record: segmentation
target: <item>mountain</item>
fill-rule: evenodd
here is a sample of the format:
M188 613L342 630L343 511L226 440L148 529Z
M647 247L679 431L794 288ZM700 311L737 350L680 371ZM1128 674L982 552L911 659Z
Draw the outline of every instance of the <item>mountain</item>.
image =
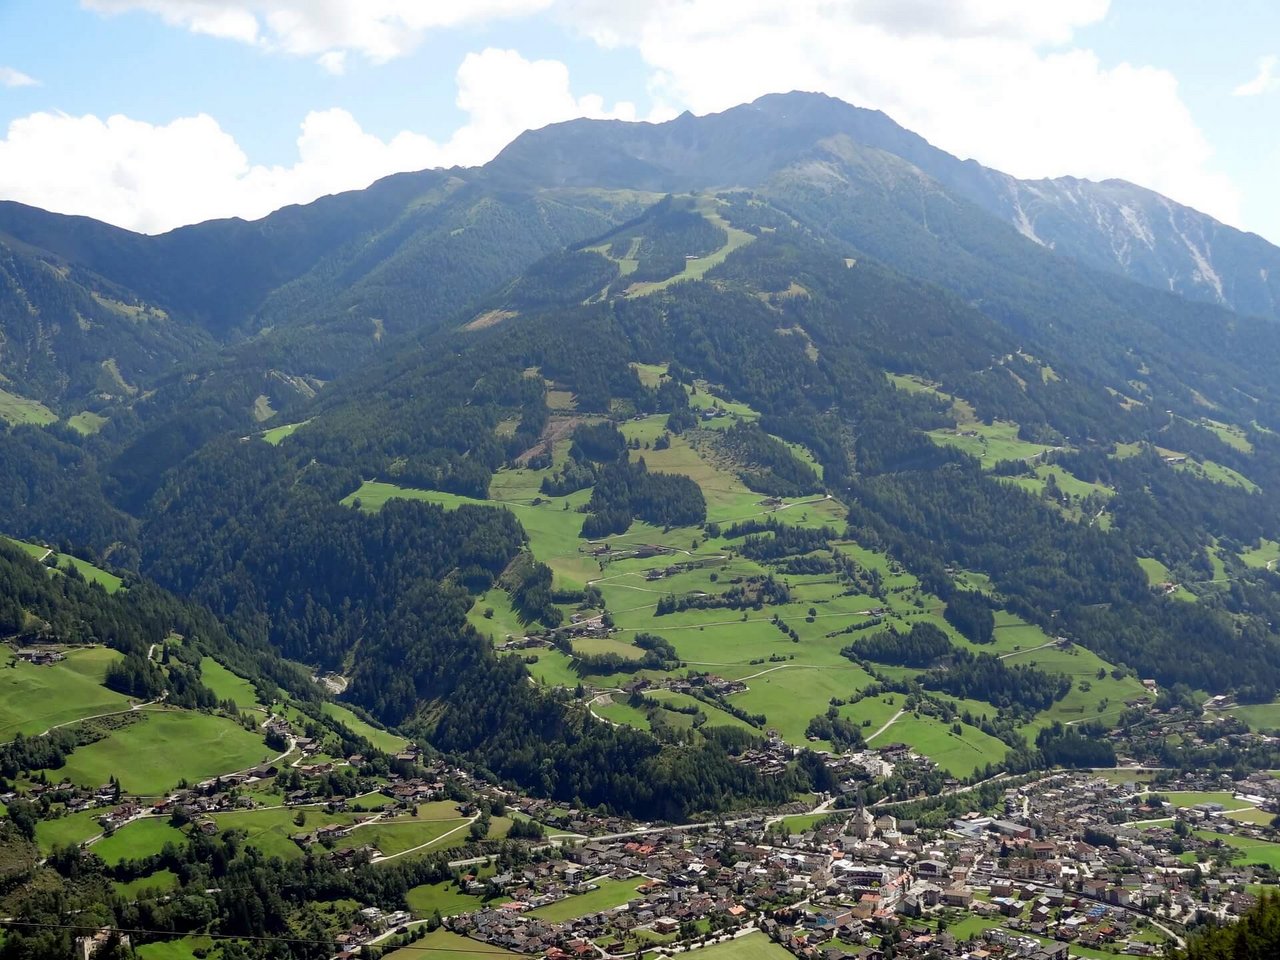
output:
M946 156L885 118L823 97L788 94L708 117L657 125L576 121L521 136L485 168L406 175L248 224L220 221L150 238L11 205L0 210L0 234L26 273L10 281L5 357L43 357L6 368L14 397L46 398L65 422L0 429L0 529L72 545L211 611L234 643L345 677L344 699L432 748L566 804L668 819L765 802L831 784L812 748L847 750L911 713L895 732L930 761L870 790L937 793L945 780L1068 763L1105 767L1121 748L1159 766L1243 764L1237 747L1152 740L1142 726L1156 697L1192 703L1198 690L1264 703L1280 694L1279 578L1280 330L1273 318L1198 299L1064 248L1088 232L1063 220L1055 245L1033 241L993 201L1000 176ZM70 323L76 309L102 337L74 351L30 318ZM94 395L86 374L111 360L137 394ZM122 305L115 324L84 311L104 297Z
M834 139L901 159L956 198L967 200L1010 225L1032 241L1085 264L1196 300L1221 305L1242 313L1278 318L1280 250L1256 235L1244 233L1144 188L1116 179L1099 183L1068 177L1049 180L1021 180L941 151L878 111L864 110L820 94L768 94L753 103L701 118L687 114L661 125L577 120L521 135L490 166L496 175L519 178L538 171L560 184L642 185L651 190L682 190L719 186L761 186L783 168L821 162Z

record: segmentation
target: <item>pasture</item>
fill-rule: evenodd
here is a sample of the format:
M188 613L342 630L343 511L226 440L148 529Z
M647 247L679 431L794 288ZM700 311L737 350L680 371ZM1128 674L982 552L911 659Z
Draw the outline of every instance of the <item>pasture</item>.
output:
M198 960L205 957L218 955L212 953L215 941L208 936L191 935L142 945L134 949L140 960Z
M160 896L168 893L178 886L178 876L168 869L162 869L150 874L127 882L116 881L111 884L117 894L129 900L135 900L149 898L153 895Z
M444 837L458 845L467 839L466 826L470 819L460 816L452 803L421 804L412 816L401 816L373 821L355 830L338 845L342 847L358 847L370 843L388 857L419 848L428 849Z
M1050 446L1022 440L1018 436L1019 424L997 420L990 424L975 422L953 428L932 429L928 434L936 443L953 446L978 459L985 469L991 469L1001 460L1031 460L1054 448Z
M1280 843L1226 835L1221 835L1205 830L1196 830L1195 835L1203 840L1220 841L1222 845L1234 851L1230 861L1234 864L1264 864L1274 870L1280 870Z
M201 681L207 687L218 697L219 701L233 700L237 707L242 710L259 706L255 689L251 683L235 674L211 657L205 656L200 663Z
M1253 704L1238 706L1225 712L1238 718L1248 725L1253 731L1280 730L1280 701L1264 704Z
M0 418L14 425L29 424L43 426L57 421L58 417L53 411L38 401L0 389Z
M41 853L46 855L58 846L78 845L103 832L96 819L104 811L92 809L64 815L56 819L38 821L36 827L36 841Z
M95 787L105 783L114 773L127 793L145 796L160 796L176 786L183 779L193 783L218 775L245 769L273 756L260 734L249 732L232 720L214 715L178 710L142 710L142 720L112 732L106 739L75 749L59 772L78 784Z
M335 825L349 826L368 818L348 813L325 813L321 807L280 808L216 813L213 817L220 831L237 830L244 832L246 845L255 847L268 857L276 856L286 859L300 859L304 856L302 848L291 839L296 834L313 832L322 826ZM305 822L301 826L294 821L300 812Z
M37 666L15 659L12 666L0 668L0 742L10 740L18 733L34 734L90 716L129 709L130 699L101 685L107 666L120 657L119 653L104 647L66 650L67 660L49 665Z
M470 912L479 909L483 906L483 900L479 897L464 893L452 881L433 884L425 884L407 890L406 899L409 907L415 917L424 918L430 917L437 911L444 917Z
M792 955L783 947L759 932L754 932L747 935L725 942L702 948L698 952L699 960L788 960Z
M637 888L644 881L634 878L624 880L602 879L592 881L596 888L584 893L572 896L529 912L529 915L552 922L563 922L618 907L637 896Z
M374 726L360 718L348 708L336 703L324 702L321 710L327 715L337 720L353 732L370 741L377 749L393 754L404 750L409 741L385 730Z
M173 843L180 846L186 843L186 835L169 824L167 818L151 817L137 820L125 825L109 837L105 836L92 845L92 850L111 866L124 860L138 859L160 853L166 843Z
M259 436L266 442L274 446L279 444L298 430L308 424L310 419L304 421L276 426L262 432Z
M87 581L100 584L109 593L114 593L121 589L122 581L120 577L77 557L67 554L57 554L58 569L73 568Z
M501 958L515 958L519 955L493 945L481 943L442 929L438 929L413 942L410 946L384 955L383 960L420 960L425 955L435 956L443 960L497 960Z
M96 433L108 422L108 418L95 412L86 410L71 416L67 421L67 425L83 435L91 435Z
M874 741L875 746L896 742L908 743L920 754L930 757L940 768L957 777L967 776L989 764L997 764L1002 761L1008 750L1007 745L974 727L962 724L960 735L952 731L951 726L934 717L903 714Z
M719 249L705 256L687 260L683 271L665 280L635 283L626 289L625 296L636 297L648 295L680 282L701 279L709 271L722 263L730 254L751 242L754 238L751 234L730 225L716 210L718 199L707 197L698 197L696 203L696 210L713 224L726 231L728 239ZM633 267L625 273L634 271Z

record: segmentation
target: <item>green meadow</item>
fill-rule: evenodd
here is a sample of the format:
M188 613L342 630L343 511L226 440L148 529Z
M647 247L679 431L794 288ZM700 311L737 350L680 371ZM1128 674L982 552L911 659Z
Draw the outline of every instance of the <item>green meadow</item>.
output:
M699 949L699 960L788 960L792 955L785 948L769 939L762 933L757 932L728 941Z
M0 389L0 418L12 424L31 424L42 426L55 422L58 418L54 412L40 402Z
M383 960L420 960L424 956L433 956L445 960L494 960L494 958L513 958L519 955L495 946L478 942L440 928L415 941L408 947L384 955Z
M221 831L235 830L244 832L246 845L253 846L269 857L276 856L286 859L301 859L304 854L302 848L291 839L296 834L313 832L322 826L335 825L348 826L367 818L352 813L325 813L321 807L281 808L216 813L213 818ZM305 822L300 825L295 822L300 813Z
M219 956L213 952L214 941L210 937L198 935L188 936L141 945L134 950L142 960L199 960L206 957Z
M240 710L244 710L258 705L257 695L253 686L249 681L236 675L213 658L207 656L202 659L200 667L202 683L207 687L222 701L232 700Z
M942 617L944 602L922 590L918 580L889 557L843 538L847 510L839 501L821 496L770 507L737 476L738 468L719 453L715 432L760 415L700 381L689 390L694 409L722 409L726 414L672 438L663 450L653 448L665 431L666 416L635 417L618 425L651 470L681 474L695 480L706 497L708 521L720 525L717 537L698 526L663 530L638 521L607 540L608 551L597 557L579 535L588 489L563 497L542 497L540 481L566 459L569 440L556 441L550 469L506 468L494 474L488 501L369 480L342 502L375 511L392 498L422 499L452 509L467 504L511 510L524 527L532 555L552 568L557 586L575 589L590 583L600 591L616 628L608 638L577 638L571 648L576 656L611 653L634 660L642 653L631 641L641 631L665 636L688 668L744 682L748 688L729 697L731 707L765 719L758 728L711 704L666 691L647 693L676 706L682 697L706 717L706 726L731 725L763 733L773 729L794 745L808 745L808 724L833 701L849 701L874 678L839 652L855 638L843 629L867 621L873 609L884 608L885 623L905 630L918 620L935 624L957 643L968 645ZM1050 722L1109 717L1146 693L1133 677L1112 678L1111 666L1083 648L1058 649L1043 631L1000 611L995 642L984 650L1071 676L1071 692L1026 728L1029 735ZM833 574L780 574L776 567L741 556L742 543L723 536L730 524L754 518L832 532L826 552L837 550L883 582L882 596L872 597ZM902 717L879 740L907 742L953 774L965 775L1004 758L1006 745L970 726L955 735L949 725L924 715ZM955 438L990 465L1001 459L1032 456L1051 448L1018 440L1016 424L976 422L969 404L906 378L904 389L934 392L950 402L958 423L975 436ZM718 594L737 582L772 575L789 588L790 601L749 610L695 606L658 617L656 608L662 598ZM573 657L557 649L535 648L509 653L524 659L533 678L544 685L574 688L581 684L595 692L622 686L633 674L581 675ZM469 622L499 645L529 629L497 586L478 598L468 614ZM603 720L646 729L659 720L679 730L694 725L692 714L633 707L621 697L592 707ZM1111 494L1107 488L1083 482L1057 467L1041 465L1027 483L1042 486L1051 478L1072 498ZM877 698L839 707L868 736L891 718L897 709ZM643 381L656 384L667 374L664 364L636 366ZM990 592L990 582L979 573L959 573L959 582ZM978 716L997 714L993 705L974 701L954 706ZM666 553L641 560L636 550L661 547ZM885 674L907 678L919 671L885 667ZM668 677L655 670L640 672L653 680Z
M118 895L129 900L137 900L147 898L151 894L162 896L175 889L178 885L178 876L168 869L162 869L150 874L127 882L113 882L112 886Z
M532 911L528 915L552 922L563 922L618 907L637 896L637 889L641 882L633 878L625 880L602 879L594 881L596 888L585 893L572 896Z
M311 421L309 420L299 422L281 425L274 427L262 432L260 435L263 440L269 444L273 445L279 445L282 441Z
M475 911L485 905L482 899L459 890L452 881L439 883L422 885L408 890L406 894L406 900L410 909L417 918L429 918L437 911L444 917Z
M96 786L106 783L114 774L127 792L144 796L159 796L174 788L183 779L193 782L251 767L275 754L266 746L261 735L247 731L236 722L224 717L189 711L147 709L138 722L112 732L106 739L75 749L59 772L79 785Z
M111 835L93 844L93 852L111 865L130 859L137 859L160 853L166 843L173 843L180 846L185 844L186 838L184 833L170 825L166 818L153 817L137 820L128 824Z
M408 743L406 739L379 728L361 719L348 708L332 702L325 702L322 706L322 711L327 715L337 720L353 732L368 739L377 749L393 754L404 750Z
M978 422L966 423L956 428L944 428L930 431L929 436L937 443L952 446L978 459L984 468L990 469L1003 460L1027 460L1037 457L1054 448L1050 446L1022 440L1018 437L1019 425L1011 422L996 421L990 424Z
M67 660L50 665L36 666L15 659L11 667L0 669L0 742L9 740L18 733L34 734L90 716L129 709L130 699L102 686L107 666L120 657L119 653L104 647L66 650Z
M71 416L67 421L67 425L83 435L91 435L97 433L109 420L95 412L86 410Z
M97 821L103 810L92 809L65 815L55 819L38 821L36 827L36 841L42 854L48 854L54 847L61 846L78 845L89 839L102 833L102 828Z
M1244 722L1254 731L1273 730L1280 730L1280 701L1266 704L1253 704L1236 707L1226 711Z

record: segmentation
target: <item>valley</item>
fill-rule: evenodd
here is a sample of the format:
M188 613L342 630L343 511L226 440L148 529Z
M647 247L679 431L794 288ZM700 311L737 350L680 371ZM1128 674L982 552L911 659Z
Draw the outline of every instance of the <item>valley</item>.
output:
M406 174L253 223L218 221L151 238L3 205L0 377L0 642L0 915L48 925L50 949L72 948L71 915L139 933L131 951L147 960L256 960L287 940L309 958L447 953L650 959L699 948L731 957L954 957L998 946L1027 957L1148 955L1199 922L1241 913L1276 882L1280 701L1280 395L1275 321L1167 292L1039 244L995 215L971 182L921 146L884 149L884 122L827 99L799 94L739 112L647 125L557 125L521 137L487 167ZM12 928L0 956L45 936Z

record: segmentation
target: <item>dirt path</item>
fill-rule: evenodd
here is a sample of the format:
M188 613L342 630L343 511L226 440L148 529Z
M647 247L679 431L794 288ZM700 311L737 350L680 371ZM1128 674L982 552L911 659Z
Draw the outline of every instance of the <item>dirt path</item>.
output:
M432 840L392 855L376 857L372 859L370 863L379 863L389 861L428 848L438 843L464 829L468 828L479 818L479 814L475 814L464 823Z
M1055 639L1034 647L1023 650L1017 650L1005 654L999 655L997 659L1003 660L1011 657L1024 655L1053 646L1058 642Z
M863 739L868 743L883 733L904 714L906 708L901 708L884 724L872 734Z

